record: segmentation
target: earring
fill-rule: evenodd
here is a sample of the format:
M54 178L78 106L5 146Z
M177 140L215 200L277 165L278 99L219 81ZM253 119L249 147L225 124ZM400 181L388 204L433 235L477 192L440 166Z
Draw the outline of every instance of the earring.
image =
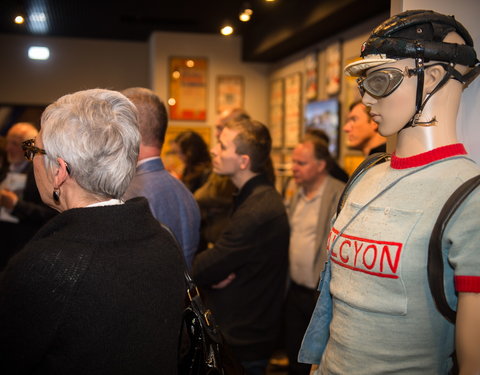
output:
M60 204L60 192L58 188L54 188L52 195L52 197L54 201L56 204Z

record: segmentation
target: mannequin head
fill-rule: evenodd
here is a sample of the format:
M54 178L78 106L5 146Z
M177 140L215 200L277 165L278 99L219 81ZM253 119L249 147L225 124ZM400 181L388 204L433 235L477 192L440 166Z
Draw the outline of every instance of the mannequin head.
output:
M407 135L420 145L419 152L439 146L456 142L455 124L462 88L480 73L480 66L473 48L473 42L467 30L452 17L425 10L407 11L390 18L375 29L362 47L362 59L348 65L345 69L347 75L359 77L358 82L364 103L371 108L372 117L379 125L379 133L385 136L399 134L398 147L404 142Z

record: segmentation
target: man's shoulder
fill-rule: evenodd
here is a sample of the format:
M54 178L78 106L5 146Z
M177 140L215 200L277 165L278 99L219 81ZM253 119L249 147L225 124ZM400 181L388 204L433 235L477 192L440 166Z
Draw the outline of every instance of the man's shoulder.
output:
M266 220L272 217L282 215L286 215L286 210L281 196L275 188L271 185L264 184L255 187L251 193L239 207L237 211L251 215L259 220Z

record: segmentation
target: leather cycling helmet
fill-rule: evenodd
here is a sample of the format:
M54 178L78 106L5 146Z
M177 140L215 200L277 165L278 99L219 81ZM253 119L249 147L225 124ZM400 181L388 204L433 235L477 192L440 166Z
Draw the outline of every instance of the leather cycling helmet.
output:
M470 35L463 25L456 21L454 17L445 15L428 10L409 10L393 16L374 29L367 41L363 43L361 51L361 59L350 64L345 67L345 75L360 77L364 75L365 71L373 67L406 58L415 58L416 68L409 71L409 75L417 75L416 113L404 128L423 124L417 121L428 99L446 83L451 78L458 80L463 84L469 84L480 72L480 65L473 47L473 41ZM425 64L432 60L446 70L445 76L429 96L422 102L423 85ZM442 42L449 32L456 32L465 41L465 45ZM465 65L474 68L464 75L455 69L455 64Z

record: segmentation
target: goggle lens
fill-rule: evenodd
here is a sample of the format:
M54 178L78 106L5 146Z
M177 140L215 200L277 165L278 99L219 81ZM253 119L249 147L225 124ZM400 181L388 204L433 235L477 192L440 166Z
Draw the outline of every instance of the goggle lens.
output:
M359 78L357 81L361 96L363 97L366 91L370 95L374 97L379 98L385 97L389 95L400 85L404 78L404 74L401 70L394 68L388 68L386 69L378 70L371 73L365 78Z

